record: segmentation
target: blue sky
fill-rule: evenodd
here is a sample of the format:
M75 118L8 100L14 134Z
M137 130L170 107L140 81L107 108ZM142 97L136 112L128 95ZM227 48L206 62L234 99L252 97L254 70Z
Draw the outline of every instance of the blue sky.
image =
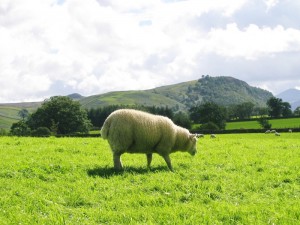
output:
M245 81L250 85L263 88L277 94L289 88L300 88L300 13L300 0L188 0L182 1L158 0L0 0L0 84L0 102L39 101L54 95L64 95L76 92L86 96L120 90L146 89L197 79L203 75L218 76L231 76Z

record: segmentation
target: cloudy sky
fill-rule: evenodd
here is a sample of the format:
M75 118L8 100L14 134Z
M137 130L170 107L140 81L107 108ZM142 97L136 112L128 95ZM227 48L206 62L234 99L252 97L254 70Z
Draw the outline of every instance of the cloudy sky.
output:
M119 90L145 89L197 79L203 75L218 76L231 76L245 81L251 85L263 88L277 94L289 88L300 88L300 0L147 0L0 0L0 102L38 101L54 95L64 95L76 92L86 96Z

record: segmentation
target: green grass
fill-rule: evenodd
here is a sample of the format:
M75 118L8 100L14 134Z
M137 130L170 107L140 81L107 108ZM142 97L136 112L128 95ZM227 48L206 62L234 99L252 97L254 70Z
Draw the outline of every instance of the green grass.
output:
M135 154L127 154L123 156L125 171L117 174L112 168L112 156L107 142L99 138L28 138L0 137L0 224L191 224L300 224L300 162L300 133L283 133L280 137L262 134L254 134L218 135L216 139L202 138L198 141L198 153L194 158L185 153L175 153L171 155L175 173L169 172L162 158L157 155L154 156L152 170L146 169L146 156Z
M285 119L271 119L268 121L272 124L272 128L276 129L281 128L299 128L300 126L300 118L289 118ZM239 129L259 129L261 128L260 124L256 121L244 121L242 122L230 122L226 123L226 130Z

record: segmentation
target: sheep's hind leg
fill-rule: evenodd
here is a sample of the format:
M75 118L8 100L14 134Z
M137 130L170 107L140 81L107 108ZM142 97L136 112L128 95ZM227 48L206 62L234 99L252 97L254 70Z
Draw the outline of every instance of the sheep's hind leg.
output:
M162 156L167 164L167 165L170 170L170 171L174 172L173 168L171 164L171 160L169 156L170 155L162 155Z
M147 166L149 169L152 161L152 153L148 153L147 155L146 153L147 159Z
M114 167L115 170L123 170L123 168L121 160L121 154L119 153L113 153L113 157Z

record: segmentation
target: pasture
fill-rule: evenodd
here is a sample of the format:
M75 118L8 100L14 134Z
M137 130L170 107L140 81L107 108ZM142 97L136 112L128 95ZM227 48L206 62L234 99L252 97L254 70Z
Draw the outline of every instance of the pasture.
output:
M280 137L270 134L235 134L219 135L214 140L206 136L198 140L198 153L194 158L186 153L175 153L170 155L176 173L169 172L165 163L160 156L154 154L151 171L146 168L146 156L136 154L126 154L122 158L126 170L117 174L112 168L112 157L108 143L100 138L34 138L0 137L0 224L147 224L300 224L300 133L282 133Z
M296 128L300 128L300 118L283 118L281 119L270 119L269 121L272 126L272 129L283 129ZM241 129L260 129L261 127L259 123L255 120L251 120L253 121L247 121L227 122L226 125L226 130Z

